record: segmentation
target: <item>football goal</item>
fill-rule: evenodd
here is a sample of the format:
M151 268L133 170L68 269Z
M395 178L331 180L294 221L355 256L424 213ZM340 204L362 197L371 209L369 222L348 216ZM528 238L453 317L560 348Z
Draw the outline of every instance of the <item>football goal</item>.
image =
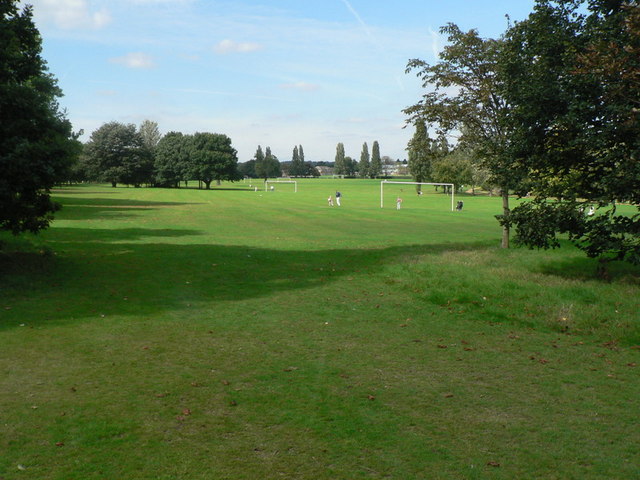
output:
M297 181L289 180L266 180L265 183L265 191L269 191L268 190L273 188L273 184L280 184L285 183L290 184L294 184L294 193L297 193Z
M454 203L454 199L455 185L450 183L440 183L418 182L410 182L396 181L382 180L380 187L380 208L384 208L384 186L389 184L420 185L441 186L446 187L450 187L449 191L451 196L451 211L454 211L455 208Z

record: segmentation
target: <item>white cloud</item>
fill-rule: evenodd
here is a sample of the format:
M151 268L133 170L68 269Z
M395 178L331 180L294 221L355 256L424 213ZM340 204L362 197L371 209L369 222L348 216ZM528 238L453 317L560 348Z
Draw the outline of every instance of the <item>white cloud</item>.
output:
M422 93L420 81L413 76L406 79L406 90L402 89L397 77L403 74L407 59L430 57L431 38L428 31L363 25L362 18L345 4L346 20L327 21L306 16L291 18L286 10L269 6L269 2L259 2L261 7L246 6L257 2L225 2L230 8L214 8L218 2L178 0L85 0L92 12L107 7L115 18L107 30L50 30L48 38L73 40L83 47L95 46L90 63L101 57L111 59L92 68L93 103L87 105L87 95L81 95L86 84L62 83L74 124L89 132L105 121L114 120L138 123L148 117L159 122L162 131L210 131L229 134L242 162L251 159L258 144L269 145L281 159L289 160L293 144L302 144L309 160L333 160L337 142L344 142L349 155L357 157L364 141L379 140L382 154L403 158L406 143L413 132L397 127L403 125L402 108L415 103ZM392 119L375 126L373 119L381 111L388 112ZM79 59L69 67L61 65L72 72L88 71ZM116 79L99 68L105 66L120 70ZM155 67L162 75L140 75L140 70ZM159 98L149 96L151 90L162 92ZM67 55L63 58L70 63L75 56ZM85 76L77 75L78 83Z
M52 23L59 28L67 30L76 29L83 29L96 30L104 27L111 22L111 13L105 8L94 10L90 9L87 0L31 0L29 3L33 5L34 11L34 15L39 22Z
M282 84L281 83L280 88L287 89L305 91L315 91L319 89L319 85L303 82L296 82L292 83L288 83Z
M135 69L149 69L155 67L155 63L152 57L147 54L140 52L132 52L120 57L115 57L110 59L110 62L122 65L128 68Z
M225 39L220 42L214 47L214 51L219 54L238 53L248 53L260 50L264 47L260 44L249 42L236 42L229 39Z

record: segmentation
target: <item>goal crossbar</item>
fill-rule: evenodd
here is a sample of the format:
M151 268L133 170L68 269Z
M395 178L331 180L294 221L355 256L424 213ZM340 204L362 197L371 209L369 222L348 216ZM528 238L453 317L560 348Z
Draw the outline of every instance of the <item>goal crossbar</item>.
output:
M273 183L293 183L294 185L294 193L297 193L297 181L289 180L266 180L265 183L265 191L269 190L268 189L268 184Z
M382 180L380 187L380 208L383 208L384 204L383 197L384 199L384 184L397 184L420 185L445 186L451 187L451 211L454 211L454 199L455 185L450 183L441 183L419 182L412 182L394 181Z

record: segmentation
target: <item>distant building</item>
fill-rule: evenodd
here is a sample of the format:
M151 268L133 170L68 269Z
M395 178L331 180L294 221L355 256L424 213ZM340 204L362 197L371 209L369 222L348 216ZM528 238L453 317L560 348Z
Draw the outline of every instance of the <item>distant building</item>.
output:
M334 169L333 167L323 166L315 166L316 170L318 170L321 176L330 176L334 174Z

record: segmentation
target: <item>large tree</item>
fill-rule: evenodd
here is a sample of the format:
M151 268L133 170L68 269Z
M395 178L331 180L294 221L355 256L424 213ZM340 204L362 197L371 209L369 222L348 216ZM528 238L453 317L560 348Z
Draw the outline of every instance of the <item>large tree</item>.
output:
M300 156L298 146L296 145L293 150L292 156L292 160L289 169L289 175L295 177L305 176L305 169L304 162Z
M134 125L112 121L104 124L92 133L89 141L85 146L85 152L89 178L100 181L109 182L114 188L119 183L131 185L138 187L145 183L151 183L153 174L153 158L150 152L144 145L142 137Z
M264 179L265 183L270 178L281 176L281 168L280 163L276 156L273 155L269 146L267 146L264 153L263 152L261 146L258 146L254 159L256 160L255 167L256 175Z
M473 167L471 159L462 148L459 148L440 156L433 162L432 169L433 181L440 183L450 183L454 184L456 191L461 191L464 185L470 185L473 180Z
M372 148L370 168L369 175L372 178L376 178L382 175L382 163L380 153L380 149L378 141L374 141Z
M336 147L336 153L334 161L334 173L337 175L345 175L347 174L345 166L345 153L344 144L340 142Z
M590 257L598 257L603 263L614 258L640 264L640 115L640 7L637 1L603 0L539 1L529 18L509 29L503 62L505 74L504 94L513 106L511 120L514 126L512 148L521 166L527 169L532 181L533 200L516 207L507 221L515 225L518 240L531 247L559 247L558 234L564 233ZM637 208L632 216L619 213L618 202L628 202ZM589 216L583 213L592 205L599 207L597 215Z
M266 172L265 157L264 152L261 146L259 144L252 160L254 161L254 170L256 177L260 178L264 178L265 182L268 178L268 175L262 175Z
M435 126L438 136L457 136L457 142L475 151L482 164L491 173L492 183L500 188L503 202L501 219L510 214L509 195L511 191L519 192L522 187L523 173L517 169L509 148L510 137L509 126L510 107L500 92L501 77L498 67L498 59L504 41L481 38L476 29L464 33L455 24L449 24L441 28L441 33L446 34L449 44L440 52L440 61L433 66L420 59L409 60L407 72L416 71L418 77L422 79L426 92L418 103L405 109L410 123L425 122L428 127ZM503 222L502 247L509 247L509 224Z
M370 158L367 142L363 143L363 144L360 156L360 160L358 166L358 170L360 177L364 178L368 178L370 170Z
M281 167L279 160L271 151L271 149L268 145L265 149L265 159L264 161L265 171L269 176L266 178L273 177L278 177L282 174Z
M157 122L145 119L140 125L138 130L141 136L143 144L151 153L152 155L155 154L155 150L162 136L159 130Z
M440 155L435 143L429 136L425 122L418 118L415 123L415 132L408 144L408 166L410 174L415 182L426 182L430 180L432 176L432 164ZM421 186L417 184L417 191L421 192Z
M59 206L50 199L50 189L57 183L68 179L71 165L81 150L81 146L72 131L72 126L60 109L57 100L62 94L54 77L48 73L45 60L41 56L41 38L33 22L31 6L19 10L18 1L0 0L0 228L18 234L25 231L37 232L47 227Z
M303 146L299 144L298 149L299 158L302 165L302 176L311 177L315 177L320 176L320 173L314 165L310 162L306 162Z
M255 167L257 162L253 159L248 161L238 164L238 170L241 176L247 178L258 178Z
M193 135L190 148L188 172L191 178L201 181L205 184L206 189L209 189L212 181L220 182L224 180L231 181L235 181L239 179L239 174L237 166L237 152L232 146L230 138L223 134L199 132Z
M162 137L155 147L154 164L154 184L163 187L178 187L181 180L188 180L188 166L190 151L191 136L183 134L179 132L169 132Z
M344 175L348 177L356 177L358 173L358 162L350 156L346 156L344 159Z

